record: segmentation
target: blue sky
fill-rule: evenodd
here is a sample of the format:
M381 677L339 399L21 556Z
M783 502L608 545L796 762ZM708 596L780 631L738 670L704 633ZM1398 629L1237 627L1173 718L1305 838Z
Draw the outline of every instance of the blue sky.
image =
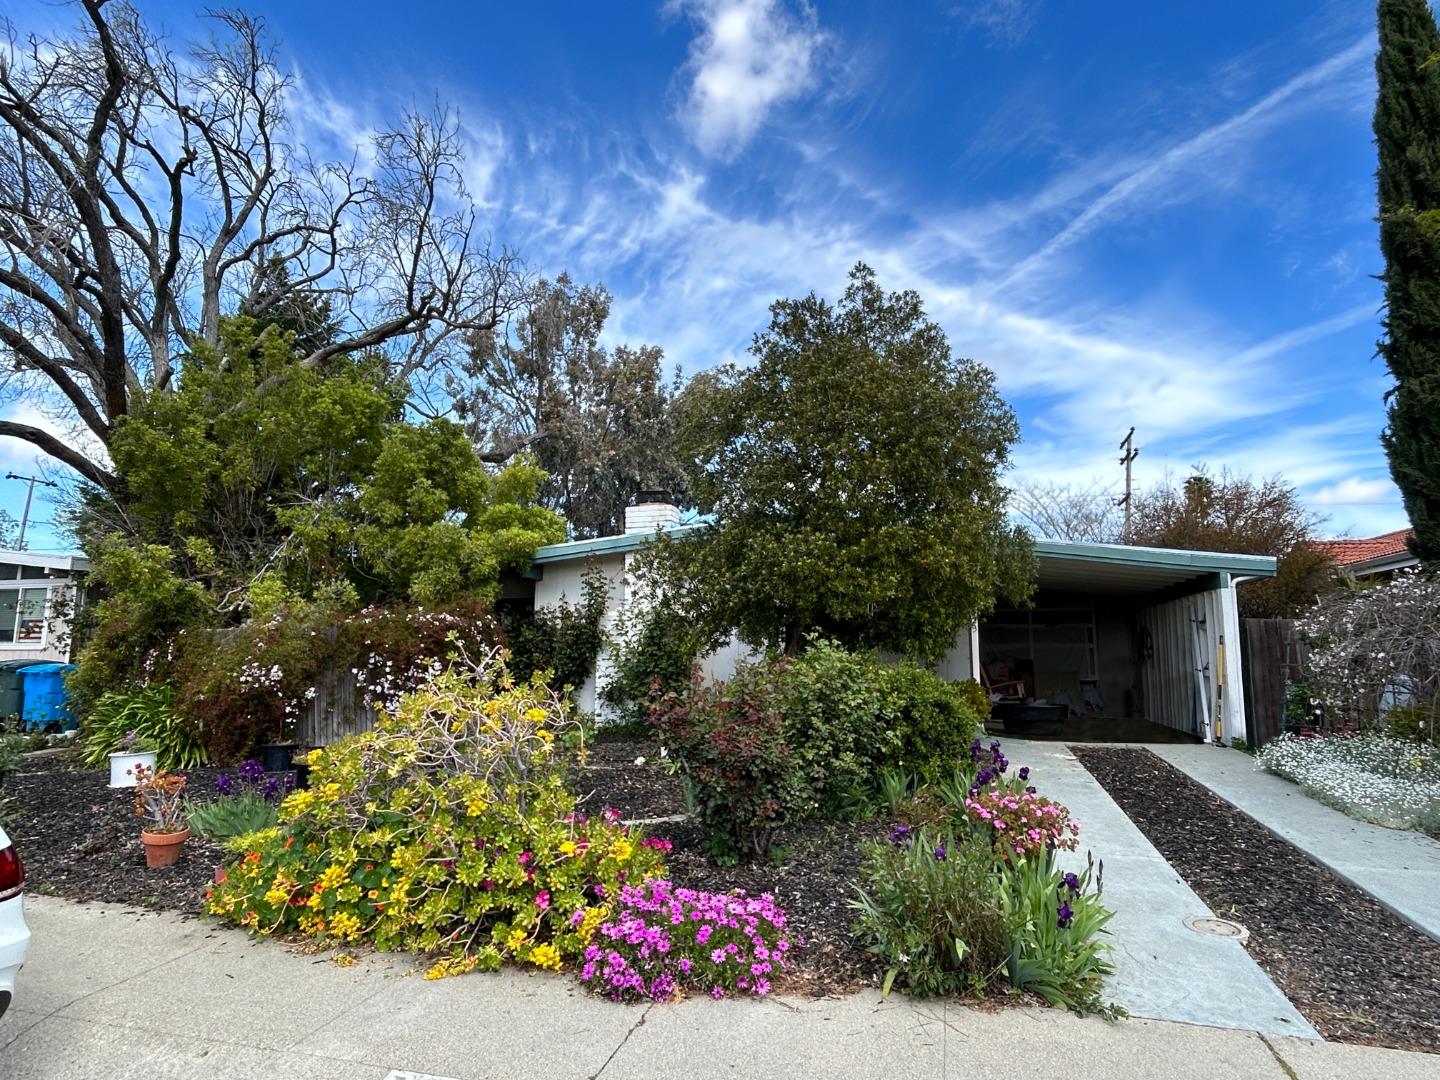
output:
M407 108L444 100L459 109L470 150L469 182L496 240L518 249L535 272L603 282L615 294L611 339L660 345L687 372L741 357L775 297L839 292L854 261L870 262L887 288L917 288L958 352L989 364L1023 423L1015 476L1084 483L1119 479L1115 446L1132 424L1142 450L1135 476L1142 485L1198 462L1293 481L1335 534L1369 535L1405 524L1378 442L1387 376L1375 353L1381 295L1373 200L1373 6L1351 0L1217 0L1204 4L998 0L796 4L793 0L680 0L621 4L301 3L255 0L244 6L267 17L298 80L292 110L308 146L342 152ZM181 39L198 32L194 3L140 0L141 10ZM11 16L24 28L69 17L50 4L11 1ZM0 447L0 467L28 471L34 455L15 444ZM25 486L6 482L0 504L18 515ZM59 543L42 528L33 546Z

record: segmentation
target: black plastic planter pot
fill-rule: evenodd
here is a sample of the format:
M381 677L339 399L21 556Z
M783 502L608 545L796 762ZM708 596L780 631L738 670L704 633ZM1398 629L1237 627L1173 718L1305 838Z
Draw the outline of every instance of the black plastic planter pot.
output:
M289 771L293 768L292 760L294 753L297 748L295 743L284 743L282 744L264 744L261 748L261 758L264 769L267 773L275 773Z

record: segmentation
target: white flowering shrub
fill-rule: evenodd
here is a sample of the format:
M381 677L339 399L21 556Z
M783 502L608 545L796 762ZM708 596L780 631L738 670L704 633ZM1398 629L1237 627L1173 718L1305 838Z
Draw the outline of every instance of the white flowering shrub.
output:
M1352 817L1393 828L1418 830L1440 838L1440 750L1433 746L1378 734L1315 736L1281 735L1261 749L1256 759L1263 768L1297 784L1308 795Z
M1389 712L1404 712L1409 730L1434 744L1440 724L1440 576L1411 571L1399 574L1384 583L1348 591L1338 591L1322 598L1313 613L1299 624L1300 632L1312 646L1305 679L1308 690L1328 724L1370 729L1384 723Z

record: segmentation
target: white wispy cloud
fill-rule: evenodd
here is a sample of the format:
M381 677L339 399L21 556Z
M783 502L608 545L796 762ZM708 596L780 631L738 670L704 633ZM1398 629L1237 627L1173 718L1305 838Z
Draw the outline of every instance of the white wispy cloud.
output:
M1040 248L1017 264L996 287L1002 287L1032 276L1063 250L1145 195L1154 192L1179 173L1213 167L1222 174L1228 167L1223 157L1238 144L1255 138L1260 129L1278 120L1286 108L1312 92L1327 90L1336 81L1360 72L1375 50L1374 37L1368 34L1346 48L1299 73L1245 109L1161 151L1118 180L1087 205Z
M1392 505L1399 501L1399 493L1390 477L1373 477L1367 478L1352 476L1335 483L1325 486L1314 492L1310 497L1310 502L1323 506L1337 506L1348 507L1378 505Z
M735 154L751 140L774 108L807 92L816 86L816 57L829 40L808 5L792 10L779 0L672 0L666 10L689 15L699 27L685 71L689 85L681 116L697 146L706 154L724 158Z

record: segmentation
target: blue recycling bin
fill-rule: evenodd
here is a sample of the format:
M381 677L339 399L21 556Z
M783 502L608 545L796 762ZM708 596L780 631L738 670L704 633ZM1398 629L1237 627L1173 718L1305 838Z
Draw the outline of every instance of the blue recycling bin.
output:
M21 670L20 675L23 685L22 716L25 730L42 730L52 723L58 724L61 730L71 730L77 726L77 720L70 711L65 683L65 676L75 669L75 665L66 663L41 663Z

